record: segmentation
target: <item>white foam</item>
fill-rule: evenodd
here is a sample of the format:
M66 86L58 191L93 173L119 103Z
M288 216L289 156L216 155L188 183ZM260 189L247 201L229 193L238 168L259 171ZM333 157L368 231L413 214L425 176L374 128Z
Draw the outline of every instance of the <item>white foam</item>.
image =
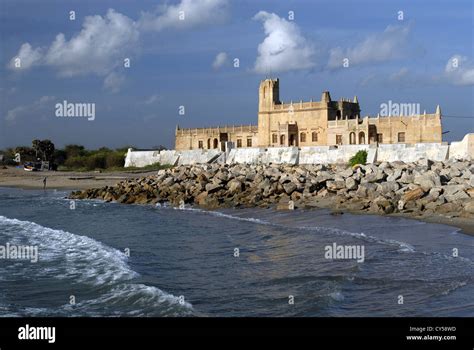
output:
M128 257L122 252L106 245L89 237L74 234L66 231L49 228L32 222L18 220L0 216L0 232L9 239L18 239L28 241L28 245L37 245L39 258L38 263L48 262L48 267L34 270L37 275L62 279L72 279L76 282L88 284L101 287L110 286L111 290L90 303L101 303L113 298L132 297L134 293L144 294L143 300L139 306L145 305L148 300L155 305L165 302L171 304L182 306L186 308L193 308L188 302L181 305L178 298L155 287L142 284L126 283L139 275L129 267L127 263Z

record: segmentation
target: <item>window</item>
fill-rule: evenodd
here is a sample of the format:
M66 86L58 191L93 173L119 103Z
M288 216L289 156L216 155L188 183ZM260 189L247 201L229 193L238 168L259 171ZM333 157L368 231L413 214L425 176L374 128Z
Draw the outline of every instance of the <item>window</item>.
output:
M364 132L360 132L359 135L359 144L365 144L365 134Z
M349 135L349 143L352 144L356 144L356 137L354 132L351 132Z
M278 135L276 134L272 134L272 143L276 144L277 142L278 144Z
M213 143L213 147L214 149L218 148L218 140L216 139L214 139Z
M237 146L238 148L242 147L242 139L237 139Z
M285 145L285 141L286 141L285 135L281 135L280 138L280 143L283 147Z
M201 141L198 141L198 147L199 149L203 149L203 141L199 140Z
M247 147L252 147L252 139L251 138L247 138Z
M306 142L306 133L300 133L300 142Z
M318 141L318 137L317 132L312 132L312 142L316 142Z
M336 144L338 145L342 145L342 135L336 135Z
M405 142L405 132L399 132L398 135L398 142Z
M379 143L383 143L383 134L379 133L377 135L377 142Z

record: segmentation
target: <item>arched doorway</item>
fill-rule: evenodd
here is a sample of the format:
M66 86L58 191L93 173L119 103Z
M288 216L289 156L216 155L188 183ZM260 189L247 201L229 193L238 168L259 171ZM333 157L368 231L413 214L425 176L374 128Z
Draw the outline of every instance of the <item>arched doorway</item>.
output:
M354 132L351 132L349 136L349 143L352 144L356 144L356 136Z
M218 148L218 141L216 137L213 142L213 147L214 149Z
M365 144L365 134L364 132L360 132L359 135L359 144Z
M285 135L281 135L280 138L280 145L283 146L285 145L286 140Z
M295 146L295 135L291 134L289 136L289 145L291 146Z

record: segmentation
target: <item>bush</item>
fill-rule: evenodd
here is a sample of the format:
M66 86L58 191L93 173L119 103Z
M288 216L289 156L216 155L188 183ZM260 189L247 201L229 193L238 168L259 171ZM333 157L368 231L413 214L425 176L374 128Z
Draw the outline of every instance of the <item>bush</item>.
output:
M353 165L360 164L365 165L367 160L367 151L363 150L359 150L352 158L350 158L349 162L350 166L355 166Z
M123 153L119 151L117 152L112 152L106 155L106 166L107 168L124 167L125 157Z
M86 158L87 157L79 156L72 156L74 157L67 158L64 164L66 167L71 169L78 168L85 168L86 166L85 162Z
M106 155L102 153L97 153L99 154L94 154L86 157L85 162L86 168L89 170L101 169L105 169L106 165Z

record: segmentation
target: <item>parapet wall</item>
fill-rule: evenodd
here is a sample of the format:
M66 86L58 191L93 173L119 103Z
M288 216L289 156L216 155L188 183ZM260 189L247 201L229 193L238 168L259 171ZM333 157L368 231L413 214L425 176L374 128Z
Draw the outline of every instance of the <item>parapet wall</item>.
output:
M223 153L216 149L204 150L199 149L195 150L178 151L174 150L152 151L144 151L129 149L125 159L125 167L142 167L158 163L165 165L187 165L207 163L213 162Z
M367 163L384 162L390 162L397 161L412 162L422 159L429 159L435 161L442 161L450 159L474 159L474 134L467 134L462 141L450 143L451 145L439 143L396 144L362 145L320 146L308 147L233 148L227 154L216 149L204 149L177 151L173 150L159 151L135 151L129 149L125 162L125 167L135 166L140 167L156 163L174 165L184 165L201 164L217 162L224 162L228 164L295 164L320 164L345 163L360 150L366 150L368 154Z

